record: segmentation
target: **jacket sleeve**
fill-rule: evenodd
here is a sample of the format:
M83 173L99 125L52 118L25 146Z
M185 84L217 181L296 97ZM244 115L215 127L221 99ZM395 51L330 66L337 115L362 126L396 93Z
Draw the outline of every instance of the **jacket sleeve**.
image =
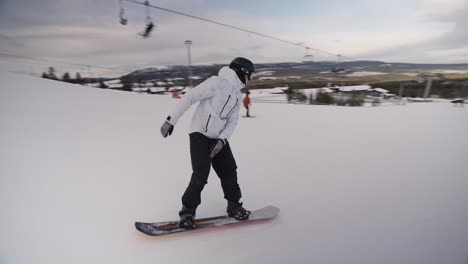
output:
M238 122L239 116L240 107L240 103L239 102L233 111L229 116L227 119L226 125L223 131L220 133L219 138L225 140L229 139L232 135Z
M169 121L172 125L176 125L178 121L183 115L190 107L192 105L202 100L212 97L214 93L215 85L215 78L209 78L203 82L192 89L183 96L176 105L172 112L168 115L171 117Z

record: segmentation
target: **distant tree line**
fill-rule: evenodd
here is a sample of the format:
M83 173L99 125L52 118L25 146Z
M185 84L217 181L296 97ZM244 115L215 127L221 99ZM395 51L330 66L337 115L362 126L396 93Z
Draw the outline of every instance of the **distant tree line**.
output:
M324 92L320 90L317 92L315 96L311 93L309 97L301 90L289 87L286 91L287 99L289 103L315 104L322 105L327 105L350 106L363 106L365 101L363 96L356 92L351 93L350 97L337 98L333 97L330 93ZM377 106L381 103L377 98L372 103L373 106Z
M430 95L436 95L442 98L448 99L457 97L468 98L468 79L452 79L447 81L433 80ZM402 97L423 97L424 91L426 86L426 82L421 82L404 87ZM379 87L388 90L394 94L399 95L400 82L385 82L383 83L376 83L371 85L374 87Z
M56 69L53 67L49 67L47 72L43 72L41 77L47 79L55 80L70 83L84 85L86 84L86 80L82 78L80 73L78 72L77 71L73 79L68 71L66 72L60 77L57 76ZM102 81L100 81L99 88L108 88L108 86Z
M53 67L49 67L48 70L48 72L43 72L42 74L42 78L50 79L53 80L62 81L70 83L81 84L85 84L85 82L82 78L80 73L76 71L75 78L72 78L69 72L66 72L60 77L57 76L56 69Z

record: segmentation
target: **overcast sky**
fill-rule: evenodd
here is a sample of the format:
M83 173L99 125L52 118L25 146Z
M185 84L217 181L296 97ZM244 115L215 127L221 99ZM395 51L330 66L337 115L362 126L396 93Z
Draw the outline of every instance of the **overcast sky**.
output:
M187 63L187 54L184 40L192 39L192 60L194 64L217 63L228 63L233 57L243 56L258 62L300 61L305 53L305 49L246 33L151 8L151 15L157 26L153 32L151 38L144 39L137 35L145 26L145 7L125 1L123 5L128 24L124 26L119 23L119 0L0 0L0 67L9 67L20 62L32 71L44 66L37 62L5 56L9 54L89 65L133 69L145 65L171 65ZM339 0L320 1L316 0L276 1L214 0L151 0L151 4L209 19L298 43L302 42L311 47L354 58L397 62L456 63L468 62L468 0L355 0L351 1ZM311 51L317 60L336 60L336 57Z

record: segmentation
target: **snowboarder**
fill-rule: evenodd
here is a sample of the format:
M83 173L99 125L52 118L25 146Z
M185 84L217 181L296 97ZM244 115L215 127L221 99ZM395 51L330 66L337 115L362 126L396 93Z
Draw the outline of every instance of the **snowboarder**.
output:
M236 126L239 118L240 102L242 98L241 89L245 87L255 70L253 62L245 58L239 57L233 60L228 67L226 66L220 69L218 76L212 76L188 92L177 104L175 108L169 115L161 127L161 133L164 138L172 134L175 125L190 106L199 102L192 119L189 137L190 141L190 150L192 167L193 171L190 182L182 197L182 208L179 213L180 219L179 226L188 229L196 228L194 220L197 208L201 202L201 193L207 181L211 165L220 179L224 195L227 202L227 212L229 216L239 220L245 220L249 218L250 212L244 208L241 202L241 191L237 178L237 166L228 141Z
M246 95L243 101L243 104L246 109L246 117L250 117L249 112L249 107L251 104L249 96L250 92L248 91L247 90Z

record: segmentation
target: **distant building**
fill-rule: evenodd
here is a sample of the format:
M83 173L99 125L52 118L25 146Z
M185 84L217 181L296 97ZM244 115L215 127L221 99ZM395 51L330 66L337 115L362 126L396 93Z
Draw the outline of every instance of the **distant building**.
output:
M332 90L340 96L350 94L358 94L363 96L367 95L367 91L372 87L368 85L355 85L353 86L340 86L330 87L328 88Z
M149 89L147 88L141 88L137 87L139 88L132 88L130 89L134 92L141 93L147 93Z
M372 89L367 90L367 95L374 97L385 97L388 93L389 95L389 91L381 88L370 88Z
M350 92L365 92L372 88L368 85L355 85L353 86L344 86L338 87L338 90L341 92L347 93Z
M148 89L147 93L152 94L164 94L167 90L166 88L162 87L153 87Z

